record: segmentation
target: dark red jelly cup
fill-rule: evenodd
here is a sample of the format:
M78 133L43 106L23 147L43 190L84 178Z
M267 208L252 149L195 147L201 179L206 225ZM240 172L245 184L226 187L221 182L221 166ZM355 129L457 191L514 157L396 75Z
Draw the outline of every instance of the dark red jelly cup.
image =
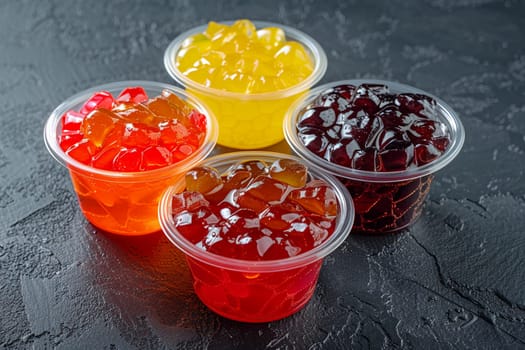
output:
M185 186L184 181L179 181L164 193L159 206L159 219L163 231L169 240L186 255L187 261L193 277L195 293L206 306L223 317L244 322L268 322L284 318L302 309L311 298L314 292L324 257L331 253L346 239L352 227L354 216L354 209L352 199L345 187L333 176L317 169L308 169L309 179L321 179L334 189L338 204L334 232L322 243L310 250L292 257L280 259L259 261L236 259L215 254L201 249L184 237L179 231L173 218L172 197L183 191ZM279 153L255 151L244 151L224 154L212 157L204 161L201 165L215 168L221 173L227 171L231 166L240 162L259 160L269 164L278 159L291 159L301 162L301 160L293 156Z
M420 215L435 172L443 168L457 156L464 142L465 132L460 120L451 107L438 98L426 92L410 86L388 81L376 80L344 80L330 83L320 86L313 90L303 99L291 107L284 122L284 131L286 139L292 150L311 166L334 175L345 185L353 197L356 214L353 233L376 234L397 232L411 225ZM333 162L320 155L325 144L319 143L319 152L315 153L305 145L309 140L304 137L304 131L299 131L299 122L304 123L306 110L319 105L319 101L326 101L326 97L320 100L320 96L329 89L343 85L360 86L365 83L373 88L378 85L387 85L390 94L416 94L420 98L429 97L434 100L435 120L446 129L448 140L441 154L436 158L418 166L411 166L401 170L382 171L354 169L356 152L350 157L343 153L340 157L348 157L348 161L334 158L335 144L344 131L350 139L361 135L351 134L358 126L347 125L335 130L336 134L332 140L331 158L338 160ZM324 121L328 124L334 122L334 126L343 117L342 112L348 108L342 100L340 106L336 100L328 102L336 103L334 108L342 111ZM352 107L361 102L364 112L369 108L366 99L358 101L354 98Z

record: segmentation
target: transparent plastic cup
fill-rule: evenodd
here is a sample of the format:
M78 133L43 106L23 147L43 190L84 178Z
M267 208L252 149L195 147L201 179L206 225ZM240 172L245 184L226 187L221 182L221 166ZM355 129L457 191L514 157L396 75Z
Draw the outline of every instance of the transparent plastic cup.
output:
M310 76L298 84L285 89L270 92L249 94L228 91L206 87L188 78L177 68L175 58L185 39L193 34L205 32L207 25L203 25L184 32L172 41L166 49L164 57L164 65L171 77L203 102L213 111L219 122L219 133L218 144L228 147L239 149L250 149L266 147L275 144L284 139L282 128L282 121L291 104L297 99L302 96L323 77L327 66L327 58L322 48L313 38L298 30L283 25L266 22L254 21L256 28L271 27L278 27L284 30L287 40L301 43L310 55L314 63L314 69ZM232 21L220 23L232 24Z
M284 318L298 311L308 303L314 292L324 257L331 253L343 242L350 232L354 217L354 209L352 199L344 186L331 175L315 169L309 169L309 179L322 179L334 189L338 202L338 209L335 228L331 236L321 244L313 249L293 257L278 260L258 261L241 260L217 255L200 249L184 237L178 230L172 216L172 197L184 190L185 185L183 179L168 189L162 197L159 207L159 218L163 231L170 241L185 254L194 280L194 290L202 302L213 311L220 315L230 319L246 322L267 322ZM206 160L201 165L213 167L222 172L226 171L230 166L240 161L261 160L270 164L277 159L291 159L302 161L290 155L270 152L252 152L246 151L219 155Z
M410 226L420 216L425 199L429 191L434 173L449 164L459 153L464 142L465 132L460 120L452 108L440 99L426 92L410 86L388 81L368 79L370 80L346 80L329 83L318 87L313 90L303 99L299 101L289 110L283 126L286 139L292 150L311 166L334 175L347 187L353 198L356 212L356 216L352 232L357 233L371 234L394 233ZM358 170L333 163L315 154L305 147L298 134L296 128L301 111L326 89L344 84L349 84L357 86L364 83L387 85L391 93L414 93L427 95L435 99L437 103L438 119L445 124L449 131L450 143L444 153L433 161L422 166L401 171L379 172Z
M216 143L218 128L213 114L196 99L184 91L171 85L156 82L142 81L122 81L94 87L79 93L69 98L57 107L51 114L45 125L44 136L46 147L54 158L68 169L74 189L77 195L80 207L86 218L95 226L101 229L112 233L124 235L141 235L155 232L160 230L157 214L158 202L164 190L183 176L187 170L205 158L212 150ZM165 89L175 94L207 117L207 133L202 145L192 154L187 158L177 163L158 169L140 172L123 172L103 170L86 165L67 155L59 146L58 137L61 131L61 118L64 113L72 109L78 111L83 104L95 91L107 91L116 97L125 87L140 86L144 88L150 98L158 96Z

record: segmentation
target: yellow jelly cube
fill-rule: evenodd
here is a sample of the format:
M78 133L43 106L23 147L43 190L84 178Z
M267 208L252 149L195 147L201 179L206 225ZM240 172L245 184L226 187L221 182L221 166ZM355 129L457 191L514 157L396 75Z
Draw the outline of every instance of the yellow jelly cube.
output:
M250 21L245 19L243 20L237 20L232 26L235 30L245 35L249 38L253 38L257 35L257 31L255 25Z
M287 42L286 44L282 45L273 57L277 60L281 62L286 66L291 66L299 64L308 64L312 65L311 60L307 53L305 51L302 45L296 42Z
M206 36L202 33L198 33L189 37L184 40L181 46L181 48L185 48L196 43L204 43L209 41L208 37Z
M274 27L267 27L257 31L257 35L259 42L266 46L266 47L271 48L277 47L281 45L285 42L285 35L284 31L280 28Z
M216 37L217 37L221 36L223 31L229 28L229 26L224 24L216 23L218 22L210 21L206 30L203 34L209 38L211 40Z

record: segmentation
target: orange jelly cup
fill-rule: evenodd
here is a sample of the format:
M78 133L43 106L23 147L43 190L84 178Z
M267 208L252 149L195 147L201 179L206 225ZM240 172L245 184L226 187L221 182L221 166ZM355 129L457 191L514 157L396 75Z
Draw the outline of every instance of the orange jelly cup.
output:
M105 231L123 235L142 235L152 233L160 230L157 214L158 201L165 189L182 178L187 170L208 156L217 142L218 130L217 123L212 113L198 101L186 92L174 86L162 83L145 81L122 81L94 87L79 93L69 98L61 104L52 112L45 125L44 136L46 147L54 158L68 169L74 189L77 195L80 207L86 218L95 226ZM185 101L199 112L206 116L206 134L203 142L197 150L181 161L159 169L137 172L122 172L98 169L80 162L67 155L60 147L58 140L61 130L61 119L63 114L70 110L78 110L93 93L100 91L107 91L116 96L124 89L133 86L142 86L150 98L160 95L163 90L167 90Z
M221 316L238 321L255 323L272 321L284 318L302 309L311 298L315 290L324 257L331 253L342 244L351 231L354 218L354 208L351 196L343 185L331 175L319 170L309 169L309 179L321 179L334 189L338 203L338 208L334 231L327 239L313 249L289 258L263 261L244 260L218 255L201 249L187 239L178 231L172 215L172 199L174 195L183 191L185 186L183 178L166 190L162 198L159 207L159 218L163 231L170 241L185 254L194 280L193 286L196 294L207 307ZM225 172L229 167L240 162L259 160L269 164L278 159L290 159L303 163L299 158L289 155L270 152L256 152L244 151L224 154L207 159L201 165L215 168L221 173Z

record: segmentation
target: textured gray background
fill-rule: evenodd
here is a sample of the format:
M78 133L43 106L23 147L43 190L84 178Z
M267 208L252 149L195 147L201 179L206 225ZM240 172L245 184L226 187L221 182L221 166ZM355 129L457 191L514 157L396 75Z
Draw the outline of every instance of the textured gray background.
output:
M525 348L525 43L525 2L480 0L368 1L216 1L0 1L0 345L7 348L151 349L155 348L212 349L330 349L357 348L506 349ZM315 295L306 308L294 316L278 322L250 325L226 320L208 311L193 294L189 274L181 255L161 234L127 240L97 231L81 216L66 171L47 154L41 135L45 119L56 105L75 92L106 82L133 79L171 81L162 64L163 48L182 31L211 20L244 18L273 21L297 27L321 42L329 58L328 72L322 82L361 77L388 79L410 84L440 96L457 110L468 132L463 151L453 163L438 173L421 219L412 228L401 235L371 238L352 235L325 263ZM283 143L273 149L287 150Z

